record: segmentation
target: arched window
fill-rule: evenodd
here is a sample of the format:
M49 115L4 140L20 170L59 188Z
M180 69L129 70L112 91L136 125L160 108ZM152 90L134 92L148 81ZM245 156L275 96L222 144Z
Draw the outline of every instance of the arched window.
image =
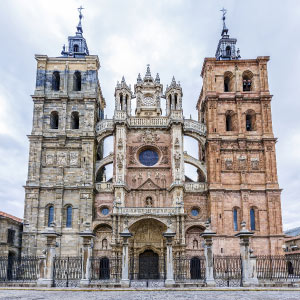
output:
M125 108L123 109L127 109L128 101L128 95L126 95L125 100Z
M256 115L254 111L252 110L250 110L246 112L246 131L254 131L256 130L255 126L256 128Z
M75 52L79 52L79 46L76 44L74 44L73 49L74 54Z
M71 117L71 129L79 129L79 113L77 112L72 112Z
M255 211L252 207L250 210L250 229L252 230L256 230L255 214Z
M60 75L58 71L54 71L52 75L52 90L57 91L59 91L60 87Z
M68 205L70 206L67 206L66 211L66 227L72 227L72 206Z
M234 208L233 213L233 219L234 231L238 231L238 212L237 208Z
M178 96L176 93L174 96L174 108L176 111L178 104Z
M253 88L252 82L253 74L249 71L245 71L243 74L242 79L243 77L243 91L251 91Z
M123 110L123 96L124 95L120 94L120 110Z
M49 228L51 224L54 220L54 208L52 205L48 207L48 222L47 224Z
M172 97L173 96L169 95L169 108L172 109L173 108L172 105Z
M229 77L225 77L224 80L224 92L230 92L230 78Z
M229 57L231 56L231 48L232 47L228 46L226 48L226 56Z
M73 83L73 90L76 91L81 91L81 73L78 71L77 70L74 74Z
M226 116L226 131L232 131L232 116L228 114Z
M50 128L53 129L58 129L59 121L59 116L57 111L52 111L50 115Z

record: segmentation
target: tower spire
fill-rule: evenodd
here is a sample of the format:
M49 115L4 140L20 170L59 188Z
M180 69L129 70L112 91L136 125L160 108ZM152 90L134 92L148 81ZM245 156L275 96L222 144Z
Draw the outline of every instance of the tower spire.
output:
M89 53L89 52L85 38L83 36L83 31L81 21L83 17L82 12L83 8L84 9L81 5L78 9L79 15L79 22L76 28L77 28L76 35L74 36L69 36L68 39L68 46L67 50L65 46L64 45L61 54L66 57L66 56L73 57L83 57L90 54Z
M240 53L239 49L236 49L236 45L237 39L229 37L228 30L225 23L227 10L223 7L220 11L223 13L222 18L223 24L223 28L221 34L221 38L219 41L215 56L217 60L230 60L239 59L240 57Z

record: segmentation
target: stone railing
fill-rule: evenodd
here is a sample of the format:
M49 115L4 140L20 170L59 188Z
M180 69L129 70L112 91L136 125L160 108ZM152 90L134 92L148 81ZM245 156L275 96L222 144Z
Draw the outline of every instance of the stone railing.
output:
M127 116L127 112L125 111L115 111L114 118L114 120L122 120L122 121L126 120Z
M205 136L206 134L206 126L202 123L200 123L194 120L188 119L186 120L184 120L184 131L190 131L195 132L201 135Z
M128 124L130 127L145 127L143 126L152 127L167 127L169 124L169 120L167 117L149 118L136 117L132 117L127 121L129 121Z
M113 131L114 125L114 123L112 119L104 119L97 123L96 127L96 131L98 135L100 135L105 132L108 131Z
M154 215L165 216L174 215L182 213L184 213L184 211L183 207L168 207L164 208L160 207L116 207L116 212L119 214L131 216L148 215Z
M113 183L109 182L100 182L95 184L95 187L98 192L113 192Z
M207 184L203 182L186 182L188 183L184 183L184 187L186 192L203 192L207 190Z

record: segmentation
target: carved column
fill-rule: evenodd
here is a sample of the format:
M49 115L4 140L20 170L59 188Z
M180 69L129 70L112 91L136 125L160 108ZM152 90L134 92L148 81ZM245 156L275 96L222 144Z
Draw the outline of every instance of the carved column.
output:
M89 228L90 223L86 223L86 230L78 234L82 237L83 241L83 247L82 268L82 277L80 283L81 286L85 286L89 285L90 281L91 260L90 259L92 255L93 236L94 237L95 236Z
M242 262L242 271L243 269L242 276L243 286L250 286L252 283L250 279L251 277L250 270L251 270L249 246L250 238L254 233L247 230L246 227L246 223L243 221L241 224L241 231L235 235L235 236L240 238L240 250Z
M167 269L166 267L167 272L166 276L165 285L167 287L171 287L175 284L174 277L173 263L172 242L174 237L176 233L171 231L170 224L171 226L170 222L167 230L163 235L167 240L167 260L166 258Z
M56 233L54 229L54 224L52 223L50 228L45 232L41 233L46 236L46 243L45 258L44 263L41 263L40 268L41 266L40 275L43 275L43 278L40 277L37 282L37 286L49 287L53 286L53 279L54 259L55 257L57 244L56 239L60 234Z
M216 285L213 274L213 254L212 247L213 243L212 239L216 234L216 232L213 232L210 227L210 222L206 221L206 229L200 236L204 238L205 244L204 250L206 263L206 282L207 286L214 286Z
M132 235L129 231L127 227L127 221L126 221L124 230L120 233L120 235L123 239L123 244L122 263L122 271L121 286L124 287L129 287L130 283L129 276L129 263L128 244L128 239L133 236Z

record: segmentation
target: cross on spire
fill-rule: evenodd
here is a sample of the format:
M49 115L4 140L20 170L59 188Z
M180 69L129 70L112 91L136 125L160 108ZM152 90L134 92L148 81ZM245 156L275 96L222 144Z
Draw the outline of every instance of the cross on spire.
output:
M82 10L84 9L81 5L78 9L79 13L79 22L77 28L77 33L82 34L83 32L81 22L82 17L83 19Z
M224 36L226 33L226 35L228 34L228 30L225 23L227 10L223 7L220 11L223 13L222 19L223 21L223 27L222 31L221 36Z

